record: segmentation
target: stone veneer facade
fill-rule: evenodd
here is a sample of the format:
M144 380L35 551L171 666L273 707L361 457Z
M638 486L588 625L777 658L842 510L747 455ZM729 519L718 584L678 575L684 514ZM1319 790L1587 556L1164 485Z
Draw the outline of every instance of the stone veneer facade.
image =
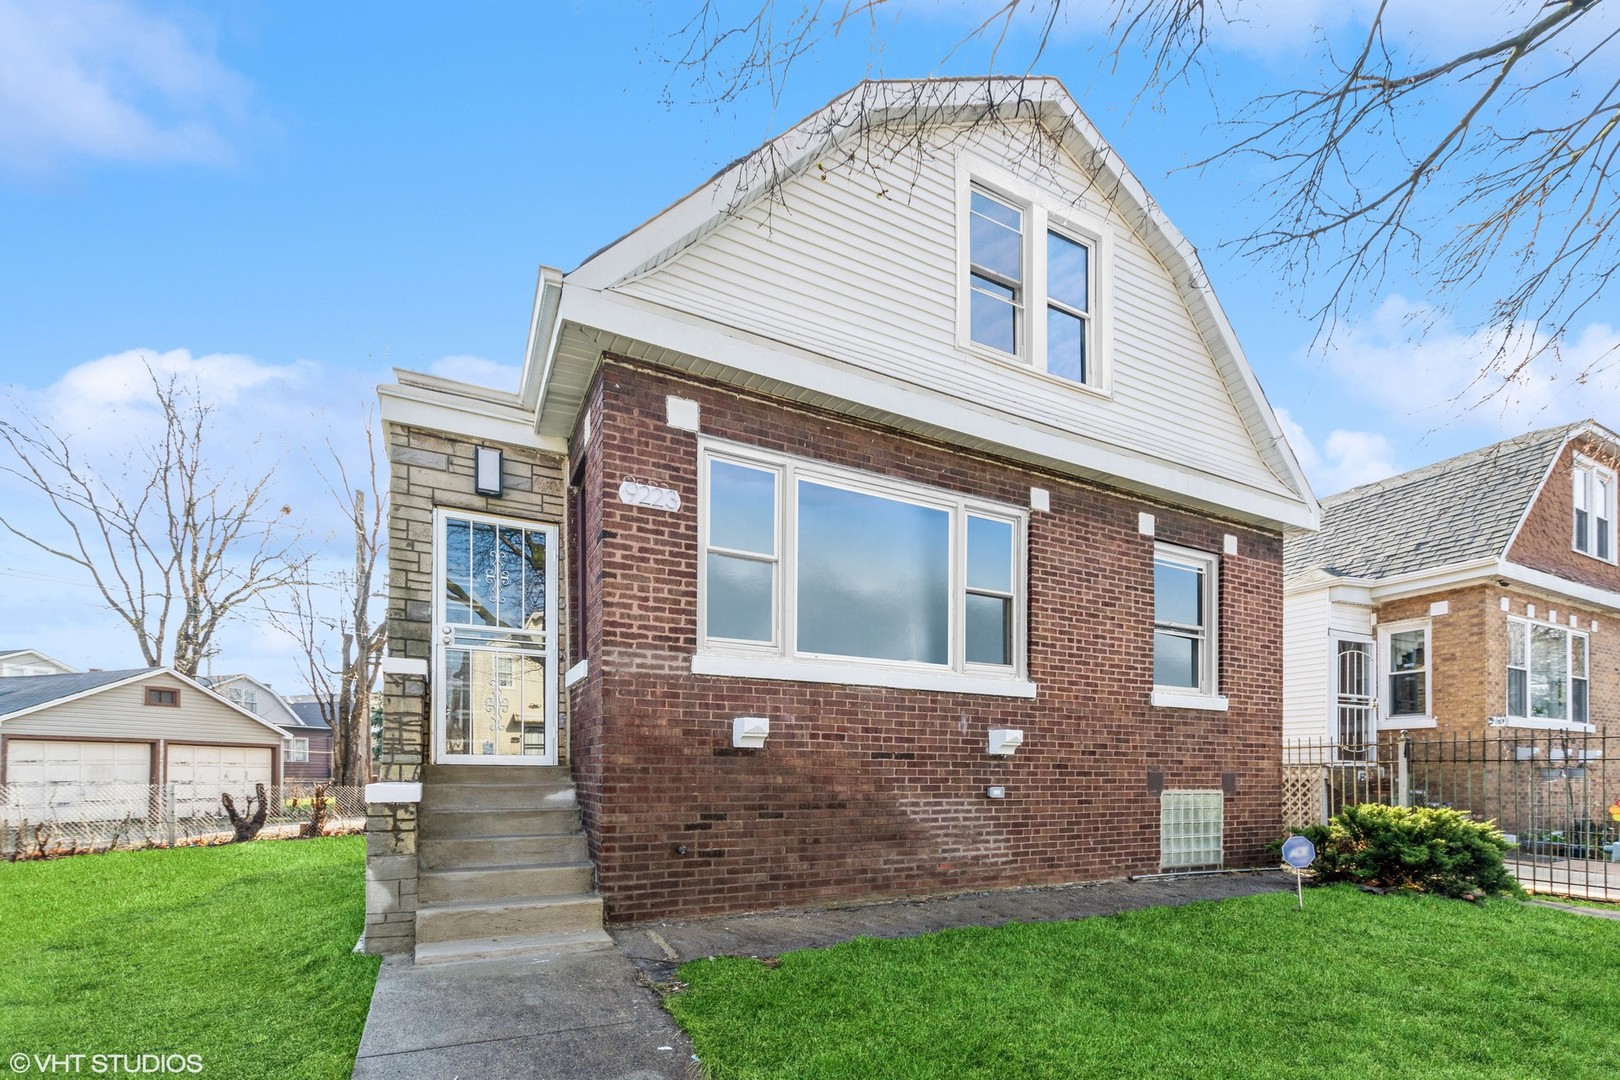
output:
M387 627L390 657L421 661L432 669L434 509L443 507L487 513L543 524L562 524L565 510L564 459L535 450L389 423L386 430L390 478ZM416 941L418 813L415 804L370 804L367 823L367 892L366 949L375 953L409 952ZM424 677L388 674L384 677L382 746L376 772L379 781L419 781L430 758L429 687ZM503 495L496 498L473 493L473 455L477 446L496 446L503 451ZM559 691L558 761L566 765L568 749L567 697ZM567 574L559 573L558 612L567 611ZM566 530L560 530L564 550L558 556L558 567L567 566Z

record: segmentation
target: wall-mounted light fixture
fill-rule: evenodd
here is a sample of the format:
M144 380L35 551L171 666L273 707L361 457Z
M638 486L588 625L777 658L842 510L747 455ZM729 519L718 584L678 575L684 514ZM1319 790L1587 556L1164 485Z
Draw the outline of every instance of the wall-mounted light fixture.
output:
M767 717L738 717L733 719L733 731L732 746L738 748L762 749L770 732L770 723Z
M480 495L499 497L503 494L502 476L503 458L502 450L496 448L480 446L475 449L475 473L474 480L475 492Z
M1019 729L990 729L988 736L988 744L987 751L990 755L1005 756L1012 756L1021 745L1024 739L1024 732Z

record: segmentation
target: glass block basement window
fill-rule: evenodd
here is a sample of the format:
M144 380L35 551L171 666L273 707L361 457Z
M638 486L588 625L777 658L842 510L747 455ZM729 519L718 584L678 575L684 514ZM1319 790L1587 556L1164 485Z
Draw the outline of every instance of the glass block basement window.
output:
M1167 870L1197 868L1219 868L1223 861L1223 792L1216 791L1164 791L1161 795L1161 868Z

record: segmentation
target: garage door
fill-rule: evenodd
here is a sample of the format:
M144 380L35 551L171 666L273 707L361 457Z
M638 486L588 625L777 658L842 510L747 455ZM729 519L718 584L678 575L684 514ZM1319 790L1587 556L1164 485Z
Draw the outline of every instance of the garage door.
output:
M263 783L268 787L272 781L272 749L262 747L211 746L178 744L168 746L167 778L174 789L177 817L212 816L221 814L220 794L229 793L239 808L245 809L248 798L253 795L255 783Z
M6 741L7 820L26 818L32 822L121 820L127 816L144 818L148 811L151 753L149 744L121 742L33 740L13 738Z

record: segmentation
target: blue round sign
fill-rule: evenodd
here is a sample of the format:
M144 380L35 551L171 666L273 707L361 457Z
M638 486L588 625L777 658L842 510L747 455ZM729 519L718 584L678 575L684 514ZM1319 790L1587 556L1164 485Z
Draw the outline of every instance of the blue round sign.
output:
M1308 838L1298 835L1292 835L1282 845L1281 852L1283 861L1295 869L1306 869L1314 860L1317 854L1314 845Z

